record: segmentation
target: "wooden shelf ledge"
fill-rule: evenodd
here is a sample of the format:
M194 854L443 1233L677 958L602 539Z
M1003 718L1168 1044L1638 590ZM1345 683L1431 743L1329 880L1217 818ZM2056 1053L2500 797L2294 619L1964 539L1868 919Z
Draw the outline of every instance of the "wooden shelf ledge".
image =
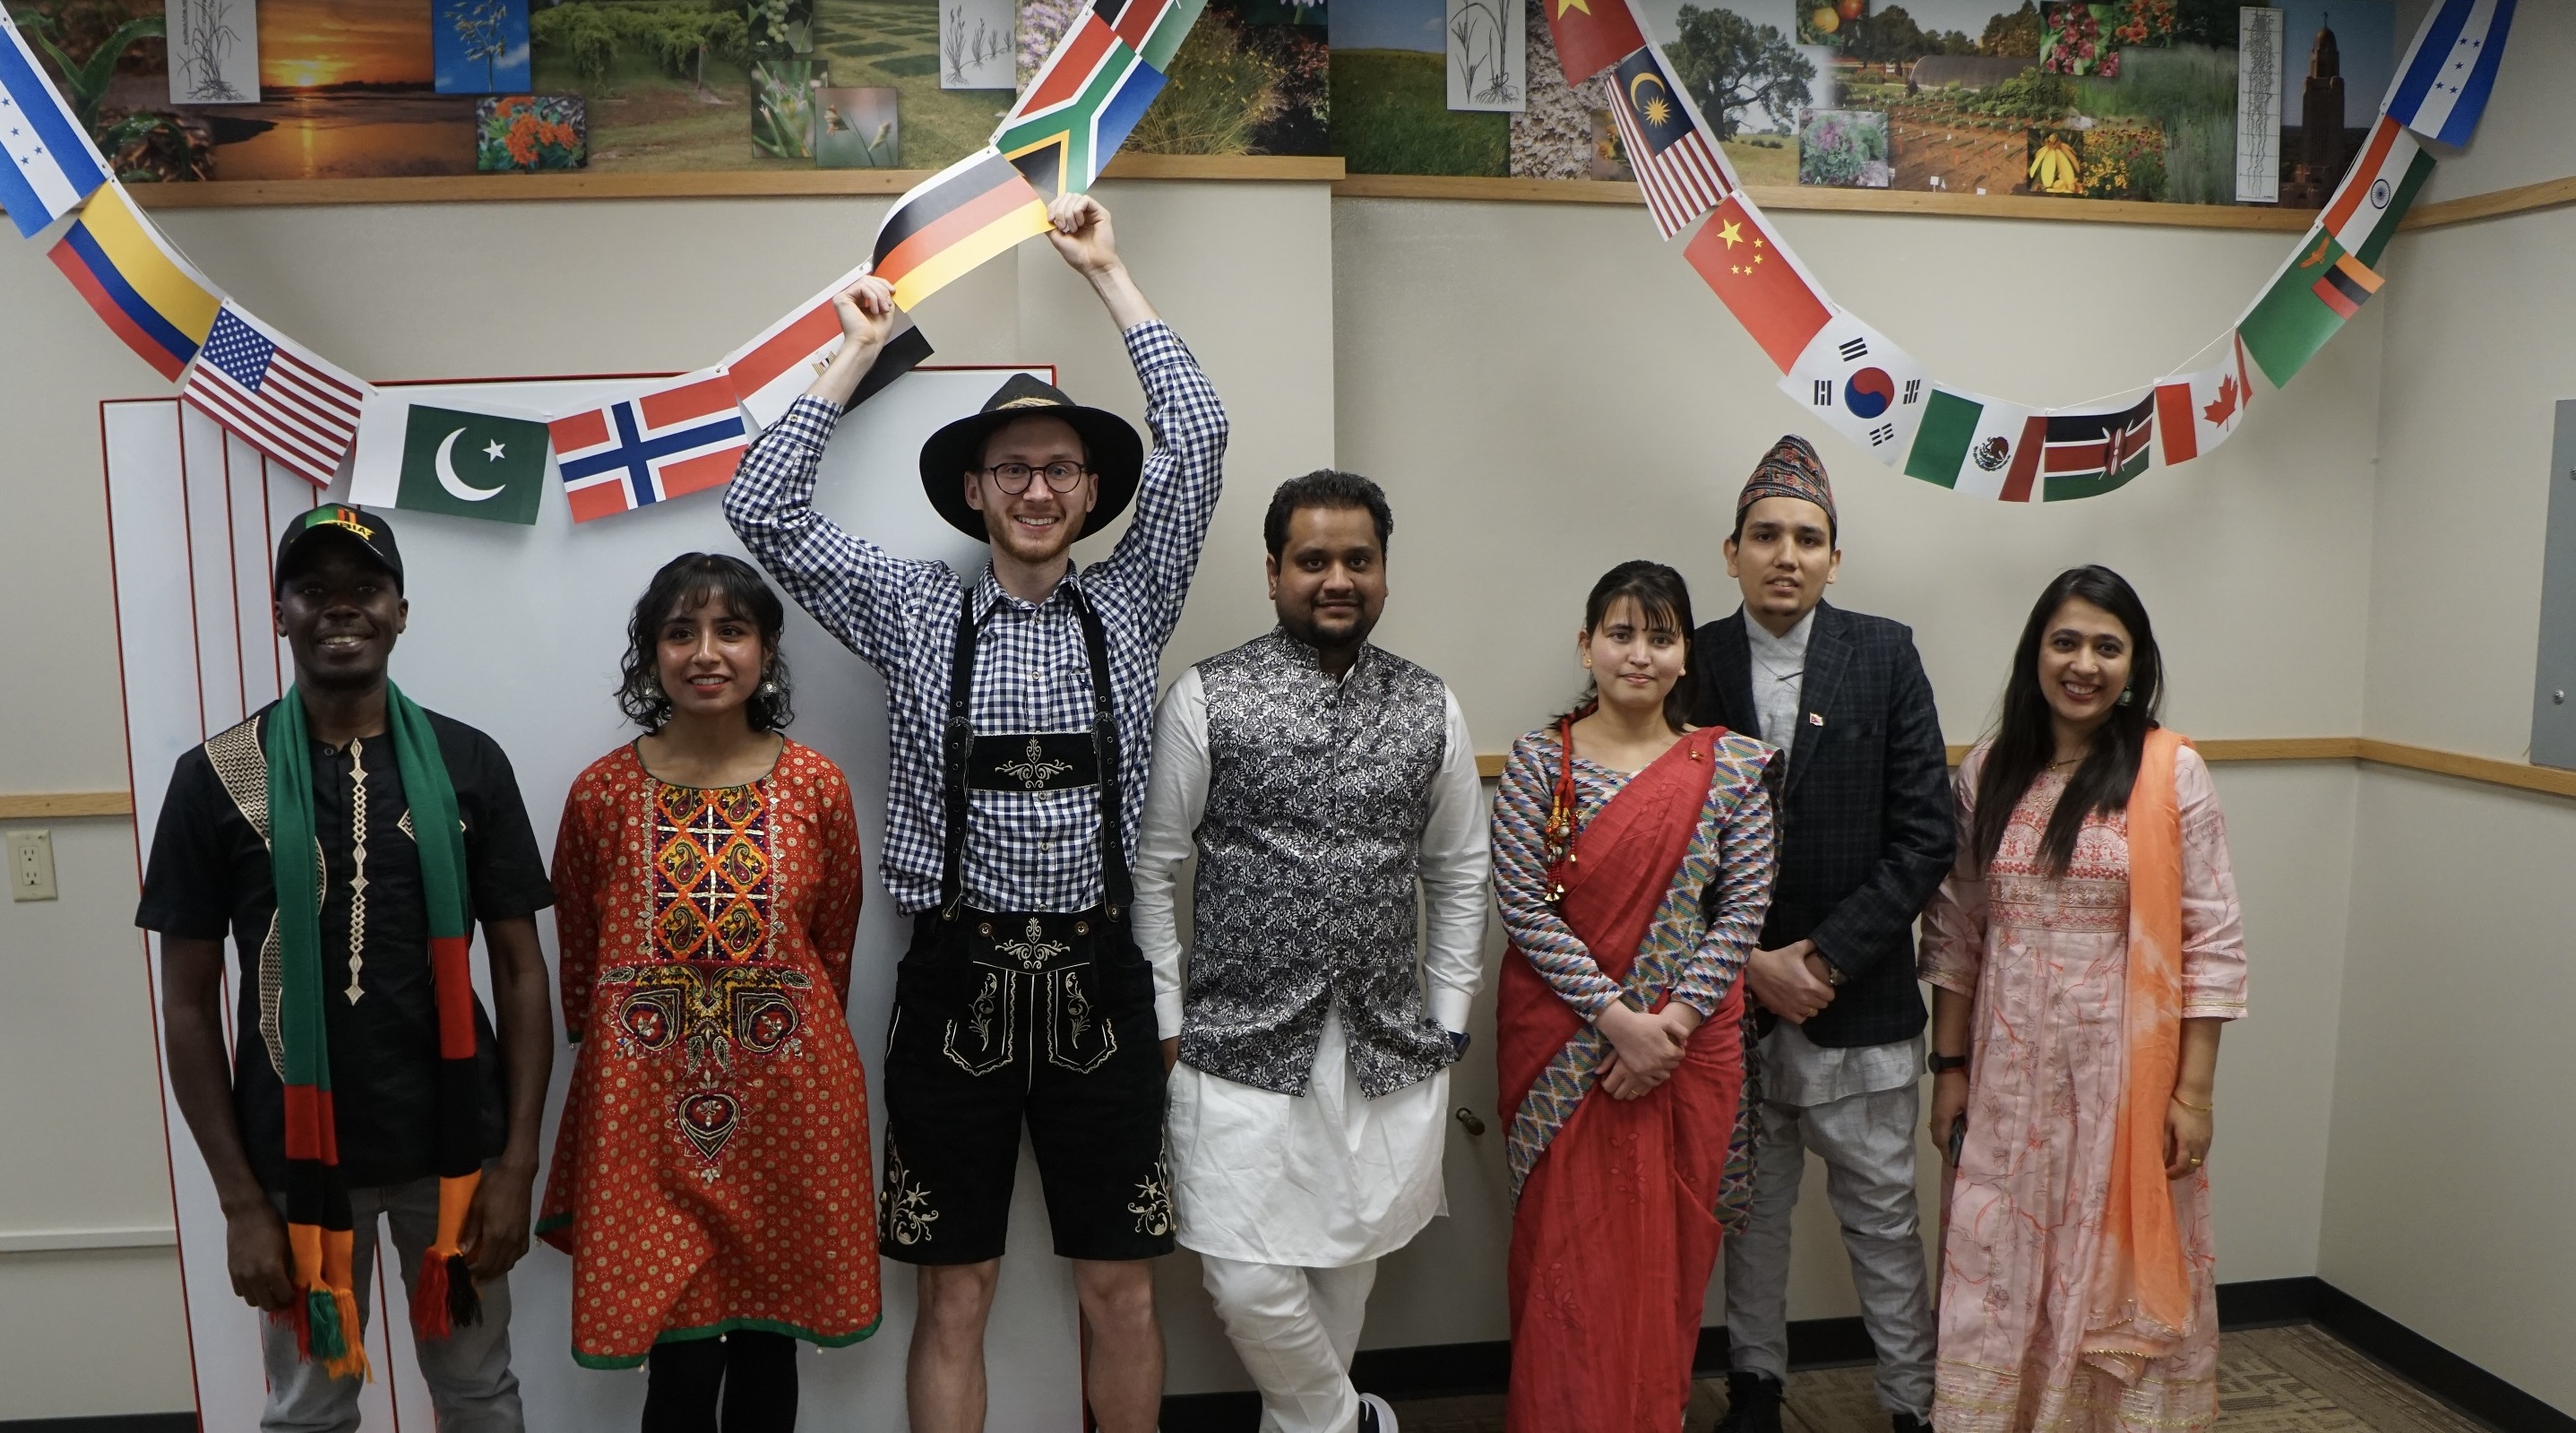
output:
M589 199L717 199L900 195L935 172L928 170L795 170L780 169L661 172L610 171L296 180L256 180L134 185L128 190L144 209L474 202L524 202ZM1112 160L1103 179L1331 183L1344 177L1344 162L1337 156L1182 156L1123 154Z
M27 820L125 816L133 813L131 795L124 791L64 792L0 794L0 820Z

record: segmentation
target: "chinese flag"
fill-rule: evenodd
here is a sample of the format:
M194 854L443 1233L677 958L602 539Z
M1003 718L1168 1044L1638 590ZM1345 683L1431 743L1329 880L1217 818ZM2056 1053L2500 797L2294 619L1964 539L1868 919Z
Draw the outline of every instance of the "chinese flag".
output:
M1763 227L1756 212L1740 193L1729 196L1713 213L1686 248L1685 257L1782 372L1789 371L1812 338L1827 323L1830 309L1789 255Z
M1542 0L1567 85L1579 84L1610 65L1616 64L1645 45L1645 40L1627 0Z

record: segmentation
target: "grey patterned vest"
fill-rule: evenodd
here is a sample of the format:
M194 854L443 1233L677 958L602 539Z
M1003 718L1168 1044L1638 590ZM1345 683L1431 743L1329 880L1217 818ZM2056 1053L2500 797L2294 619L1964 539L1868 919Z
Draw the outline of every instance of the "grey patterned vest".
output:
M1446 693L1440 679L1408 661L1368 646L1339 683L1318 665L1314 650L1277 631L1198 664L1206 698L1210 773L1197 844L1194 925L1180 1056L1195 1068L1243 1084L1291 1095L1305 1094L1326 1011L1338 1003L1351 1062L1364 1096L1374 1098L1424 1079L1453 1059L1449 1038L1426 1013L1417 960L1419 843L1446 745Z

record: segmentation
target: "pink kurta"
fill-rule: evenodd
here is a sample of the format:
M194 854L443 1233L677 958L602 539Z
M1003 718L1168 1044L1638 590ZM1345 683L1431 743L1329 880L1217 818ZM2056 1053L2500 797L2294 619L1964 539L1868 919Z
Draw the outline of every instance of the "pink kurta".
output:
M2217 1326L2206 1169L2171 1185L2196 1308L2193 1329L2174 1354L2147 1363L2133 1384L2086 1360L2082 1339L2123 1090L2129 917L2126 812L2088 818L2065 877L2043 877L2037 850L2066 778L2045 772L2022 798L1986 875L1975 876L1967 843L1982 746L1963 763L1953 788L1962 840L1959 861L1924 915L1921 972L1929 983L1975 998L1967 1136L1949 1197L1944 1242L1934 1427L1942 1433L2170 1433L2211 1427L2216 1417ZM2175 776L2182 831L2182 1018L2234 1019L2244 1014L2245 970L2238 907L2218 800L2205 763L2188 747L2178 753Z

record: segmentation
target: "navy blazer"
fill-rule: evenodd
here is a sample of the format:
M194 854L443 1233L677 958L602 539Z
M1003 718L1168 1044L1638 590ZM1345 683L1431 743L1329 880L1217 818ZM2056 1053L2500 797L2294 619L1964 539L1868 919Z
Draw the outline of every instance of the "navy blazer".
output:
M1779 867L1760 943L1770 950L1807 938L1847 978L1828 1007L1801 1028L1819 1046L1852 1047L1899 1042L1921 1031L1927 1016L1916 978L1912 924L1951 867L1957 838L1944 743L1932 690L1906 625L1820 603L1814 612L1801 686L1800 723L1778 800ZM1697 630L1690 659L1699 682L1693 720L1771 739L1753 703L1747 618L1742 608Z

